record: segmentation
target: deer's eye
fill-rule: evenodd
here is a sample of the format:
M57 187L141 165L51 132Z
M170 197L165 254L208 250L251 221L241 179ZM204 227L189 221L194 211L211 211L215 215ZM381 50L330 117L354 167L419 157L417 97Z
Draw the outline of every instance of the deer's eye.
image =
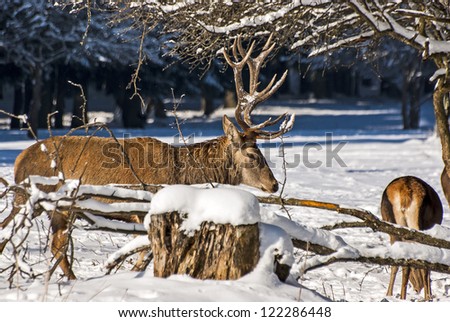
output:
M260 160L260 156L256 153L252 152L248 152L250 153L247 153L247 156L251 162L259 162Z

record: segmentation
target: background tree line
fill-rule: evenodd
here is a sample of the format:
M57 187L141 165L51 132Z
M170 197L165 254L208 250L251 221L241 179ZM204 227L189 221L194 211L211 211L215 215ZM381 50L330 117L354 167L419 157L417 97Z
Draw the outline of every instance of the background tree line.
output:
M52 1L5 0L0 5L0 94L12 86L14 94L12 106L6 108L15 114L27 114L33 128L47 127L47 114L58 110L52 119L52 125L57 128L63 127L63 113L72 113L71 127L77 127L85 117L81 108L83 102L79 89L67 81L82 85L88 102L87 111L91 102L89 89L93 88L113 97L115 105L121 112L121 124L125 127L144 127L150 112L156 117L165 117L164 100L171 97L171 89L176 89L177 93L200 98L199 104L205 115L211 114L218 105L234 106L234 85L231 71L226 69L217 53L220 46L227 45L227 37L220 33L214 34L189 18L192 11L197 13L197 20L207 24L213 21L226 26L242 16L257 16L271 9L276 10L282 3L265 4L233 3L232 7L222 4L197 3L174 11L164 12L164 2L155 2L155 6L134 3L107 1L86 1L67 6L55 6ZM304 25L306 17L299 14L276 36L281 46L278 54L263 71L269 75L287 68L291 71L287 83L280 91L281 96L309 98L373 97L386 96L402 99L403 128L418 128L420 105L423 101L423 95L431 90L427 80L434 70L423 62L418 51L395 40L372 43L368 46L360 46L340 49L328 55L317 57L310 56L310 46L293 45L292 41L303 41L309 37ZM255 33L244 25L233 33ZM20 121L12 118L10 128L21 127ZM269 32L271 27L263 25L255 29L260 32ZM296 29L299 36L288 39ZM328 18L324 15L320 21L324 25ZM274 24L279 26L287 16Z

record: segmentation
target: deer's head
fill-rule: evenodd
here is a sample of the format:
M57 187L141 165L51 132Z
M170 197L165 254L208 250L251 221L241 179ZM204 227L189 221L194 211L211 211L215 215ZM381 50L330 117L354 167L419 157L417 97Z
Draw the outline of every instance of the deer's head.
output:
M248 50L244 49L240 37L236 38L232 47L233 61L224 49L223 54L226 61L233 68L237 97L237 105L235 111L235 118L242 131L239 131L227 117L223 117L223 127L225 135L231 143L233 161L241 178L241 183L258 188L264 191L272 193L278 191L278 183L256 143L258 139L271 139L279 137L289 131L293 127L295 115L283 114L273 120L269 118L262 123L254 124L251 118L251 114L258 104L268 99L281 87L287 76L287 69L277 82L275 74L265 89L258 91L259 81L259 73L265 59L274 48L276 44L271 44L272 36L271 34L260 54L256 58L251 57L255 44L253 41ZM243 84L242 72L245 66L248 66L250 84L247 92ZM263 129L281 122L278 130L271 132Z

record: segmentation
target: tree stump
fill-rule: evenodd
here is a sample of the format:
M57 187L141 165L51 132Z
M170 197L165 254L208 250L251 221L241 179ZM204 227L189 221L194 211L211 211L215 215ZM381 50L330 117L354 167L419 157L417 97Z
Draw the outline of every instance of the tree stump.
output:
M259 229L258 224L242 225L234 226L230 224L217 224L210 222L203 222L200 227L192 236L188 236L179 229L184 219L177 212L165 213L167 214L152 215L149 233L149 237L154 255L154 277L167 277L173 274L187 274L194 278L224 280L237 279L250 272L255 268L259 260Z

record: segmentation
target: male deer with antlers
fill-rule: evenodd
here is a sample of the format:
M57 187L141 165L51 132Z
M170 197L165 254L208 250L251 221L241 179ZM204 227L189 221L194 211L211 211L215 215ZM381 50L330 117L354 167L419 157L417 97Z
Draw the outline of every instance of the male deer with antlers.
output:
M436 191L424 181L416 177L410 176L396 178L387 186L383 194L381 204L381 213L383 220L418 230L426 230L431 228L436 224L441 224L443 217L443 211L442 204ZM430 300L432 295L431 288L430 271L425 269L419 269L407 267L403 267L401 289L401 299L405 299L408 281L410 280L416 292L420 292L424 287L424 296L425 300ZM387 292L387 296L392 296L395 279L398 270L398 266L392 266L390 280ZM397 236L390 236L391 244L400 240Z
M180 147L175 147L153 138L133 138L117 141L111 138L87 137L53 137L33 145L25 150L17 157L14 169L16 183L20 183L31 175L50 176L55 175L55 169L50 167L51 159L48 155L54 155L61 171L67 179L81 179L83 184L103 185L112 183L117 184L186 184L205 183L209 181L233 185L244 184L272 193L278 191L278 183L256 143L257 139L271 139L281 136L292 128L295 116L284 114L273 120L270 118L259 124L254 124L251 118L251 114L258 104L269 98L280 88L287 76L287 70L277 82L276 74L263 90L258 91L258 81L259 73L264 61L275 46L271 35L256 58L251 57L255 45L254 41L247 51L243 48L240 37L235 40L232 47L233 60L224 50L223 54L227 62L233 69L238 100L235 112L235 118L242 131L241 133L225 115L223 119L224 136L206 142ZM53 234L51 249L65 275L70 279L76 278L66 256L67 235L69 213L55 213L50 220ZM250 81L248 92L244 88L242 73L246 65L249 69ZM16 199L16 206L11 215L2 225L17 213L19 204L26 201ZM281 123L278 131L270 132L263 128ZM41 151L42 144L46 147L47 153Z

